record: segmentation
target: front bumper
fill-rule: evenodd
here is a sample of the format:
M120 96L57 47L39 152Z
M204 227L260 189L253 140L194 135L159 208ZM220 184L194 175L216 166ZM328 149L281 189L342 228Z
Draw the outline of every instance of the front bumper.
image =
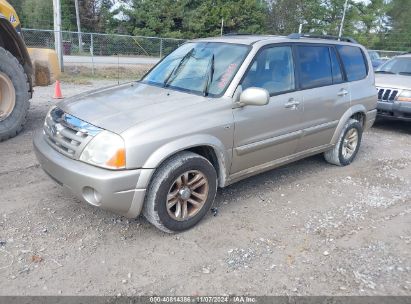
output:
M411 103L409 102L381 102L379 101L377 105L378 112L378 116L395 118L407 120L411 120Z
M141 212L143 205L146 191L153 169L142 169L115 171L98 168L76 160L71 159L61 154L55 150L45 141L43 133L39 132L35 136L33 144L36 156L43 169L55 182L68 189L77 197L81 200L97 207L131 218L137 217Z

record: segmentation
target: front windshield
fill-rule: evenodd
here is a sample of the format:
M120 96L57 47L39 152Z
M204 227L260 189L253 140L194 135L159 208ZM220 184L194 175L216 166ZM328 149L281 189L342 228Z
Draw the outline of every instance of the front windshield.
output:
M401 74L399 75L411 75L411 57L406 58L406 57L395 58L388 61L381 66L377 69L376 73Z
M217 96L222 94L230 83L249 51L250 47L245 45L211 42L194 42L185 44L166 57L143 78L142 82L200 94Z

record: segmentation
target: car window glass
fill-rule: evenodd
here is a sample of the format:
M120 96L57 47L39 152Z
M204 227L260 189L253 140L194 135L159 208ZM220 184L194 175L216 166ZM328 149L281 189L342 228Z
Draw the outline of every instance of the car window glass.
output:
M330 53L332 68L332 73L333 83L335 84L343 82L343 78L341 69L340 64L338 60L336 52L334 48L332 46L330 49Z
M347 76L347 81L353 81L360 80L365 78L367 74L367 66L362 52L360 48L351 46L339 45L337 48L344 65Z
M295 88L294 67L291 47L287 46L281 46L275 47L266 48L257 54L242 83L242 88L246 89L250 87L256 87L263 88L269 91L270 94L276 94L296 89Z
M301 85L303 89L311 88L316 87L328 85L332 84L332 72L329 52L329 48L326 46L313 46L298 46L298 52L300 72Z
M388 61L377 69L377 73L379 71L383 71L392 73L397 74L405 74L410 75L411 73L411 58L405 57L398 57L400 58L395 58Z
M160 85L167 85L168 87L196 93L202 93L206 85L210 75L212 76L210 82L208 90L210 95L221 95L226 89L235 75L249 51L249 47L245 45L232 44L228 43L200 42L184 44L165 58L146 75L142 81L146 83Z

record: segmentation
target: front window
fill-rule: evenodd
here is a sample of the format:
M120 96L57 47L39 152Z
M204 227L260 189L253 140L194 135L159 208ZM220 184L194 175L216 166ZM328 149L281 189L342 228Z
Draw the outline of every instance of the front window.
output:
M152 84L179 90L201 94L205 96L217 96L223 94L238 70L248 53L250 48L249 46L243 45L213 42L195 42L185 44L170 54L142 79L142 83Z
M396 74L405 75L411 75L411 57L398 57L388 61L381 66L377 69L376 73Z
M268 47L259 52L245 76L242 83L243 90L252 87L264 88L272 95L290 91L295 89L294 68L292 50L290 46L278 46L274 47Z

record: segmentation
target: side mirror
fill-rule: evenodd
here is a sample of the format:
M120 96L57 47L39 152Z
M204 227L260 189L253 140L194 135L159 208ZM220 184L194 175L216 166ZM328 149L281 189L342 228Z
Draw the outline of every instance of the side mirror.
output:
M260 88L252 87L243 91L240 96L239 105L241 106L252 105L257 106L261 106L265 105L269 103L270 96L268 91L264 89Z

